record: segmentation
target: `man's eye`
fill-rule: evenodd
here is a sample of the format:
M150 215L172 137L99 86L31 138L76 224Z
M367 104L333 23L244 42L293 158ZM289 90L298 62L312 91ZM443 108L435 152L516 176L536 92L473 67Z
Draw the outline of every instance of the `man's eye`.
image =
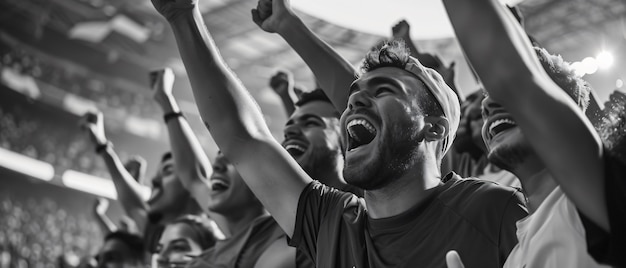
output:
M382 87L378 89L377 88L376 95L377 96L379 96L387 93L391 93L393 92L390 88L386 87Z
M307 121L305 124L305 126L310 127L316 126L320 126L321 124L319 122L313 121Z

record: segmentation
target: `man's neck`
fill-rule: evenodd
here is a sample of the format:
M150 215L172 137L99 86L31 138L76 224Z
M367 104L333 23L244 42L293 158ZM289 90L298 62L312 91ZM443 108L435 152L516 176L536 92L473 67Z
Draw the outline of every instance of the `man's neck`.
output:
M343 177L342 170L327 168L316 168L315 170L310 172L308 170L307 173L312 179L317 180L323 183L328 186L338 189L344 189L347 184Z
M365 191L364 195L369 216L374 219L385 218L398 215L414 207L422 202L439 186L443 184L441 180L441 174L437 164L432 161L424 161L424 162L409 170L399 179L381 189L369 191Z
M536 157L529 157L525 162L513 170L511 172L519 178L524 193L525 193L527 200L527 207L530 214L534 213L541 204L554 189L558 186L550 174L540 160Z

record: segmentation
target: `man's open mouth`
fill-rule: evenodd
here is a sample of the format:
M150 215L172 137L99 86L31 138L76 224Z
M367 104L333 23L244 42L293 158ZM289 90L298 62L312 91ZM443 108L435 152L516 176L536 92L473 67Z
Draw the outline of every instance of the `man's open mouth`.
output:
M306 145L299 143L289 142L287 142L283 145L290 155L294 157L298 157L302 155L306 152L307 148Z
M501 118L503 119L498 119L490 123L488 131L488 132L491 138L498 134L506 130L513 128L513 127L517 126L515 122L512 120L508 118Z
M211 178L210 182L211 186L211 189L214 191L224 191L228 189L229 188L229 184L225 181L220 178Z
M368 144L376 137L377 131L371 123L365 119L361 118L353 119L348 122L346 128L348 135L348 151L350 151L364 145Z

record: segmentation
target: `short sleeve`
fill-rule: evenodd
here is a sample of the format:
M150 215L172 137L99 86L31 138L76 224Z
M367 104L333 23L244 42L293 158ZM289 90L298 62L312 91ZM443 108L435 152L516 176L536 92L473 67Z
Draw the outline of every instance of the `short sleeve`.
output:
M299 199L296 218L293 235L289 241L290 246L296 247L309 257L311 260L315 260L317 243L319 230L322 223L329 223L341 221L344 208L353 201L357 203L357 197L352 194L340 191L324 185L317 181L312 181L302 192Z
M505 261L512 250L518 243L516 232L517 228L516 222L528 216L524 198L520 191L516 190L509 199L502 215L502 219L500 223L499 247L500 265L504 265Z
M583 223L585 229L588 251L593 258L600 263L620 267L626 267L626 226L626 165L608 151L610 150L605 150L605 186L606 202L611 233L609 234L580 213L580 217Z

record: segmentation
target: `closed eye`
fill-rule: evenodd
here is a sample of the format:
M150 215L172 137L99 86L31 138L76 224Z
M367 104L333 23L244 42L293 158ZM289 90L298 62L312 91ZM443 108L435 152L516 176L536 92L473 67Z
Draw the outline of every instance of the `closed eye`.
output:
M393 90L391 88L387 87L381 87L377 89L376 92L375 96L380 96L384 95L388 93L393 93Z
M305 123L305 126L310 127L322 126L321 125L321 123L317 121L313 120L310 120Z

